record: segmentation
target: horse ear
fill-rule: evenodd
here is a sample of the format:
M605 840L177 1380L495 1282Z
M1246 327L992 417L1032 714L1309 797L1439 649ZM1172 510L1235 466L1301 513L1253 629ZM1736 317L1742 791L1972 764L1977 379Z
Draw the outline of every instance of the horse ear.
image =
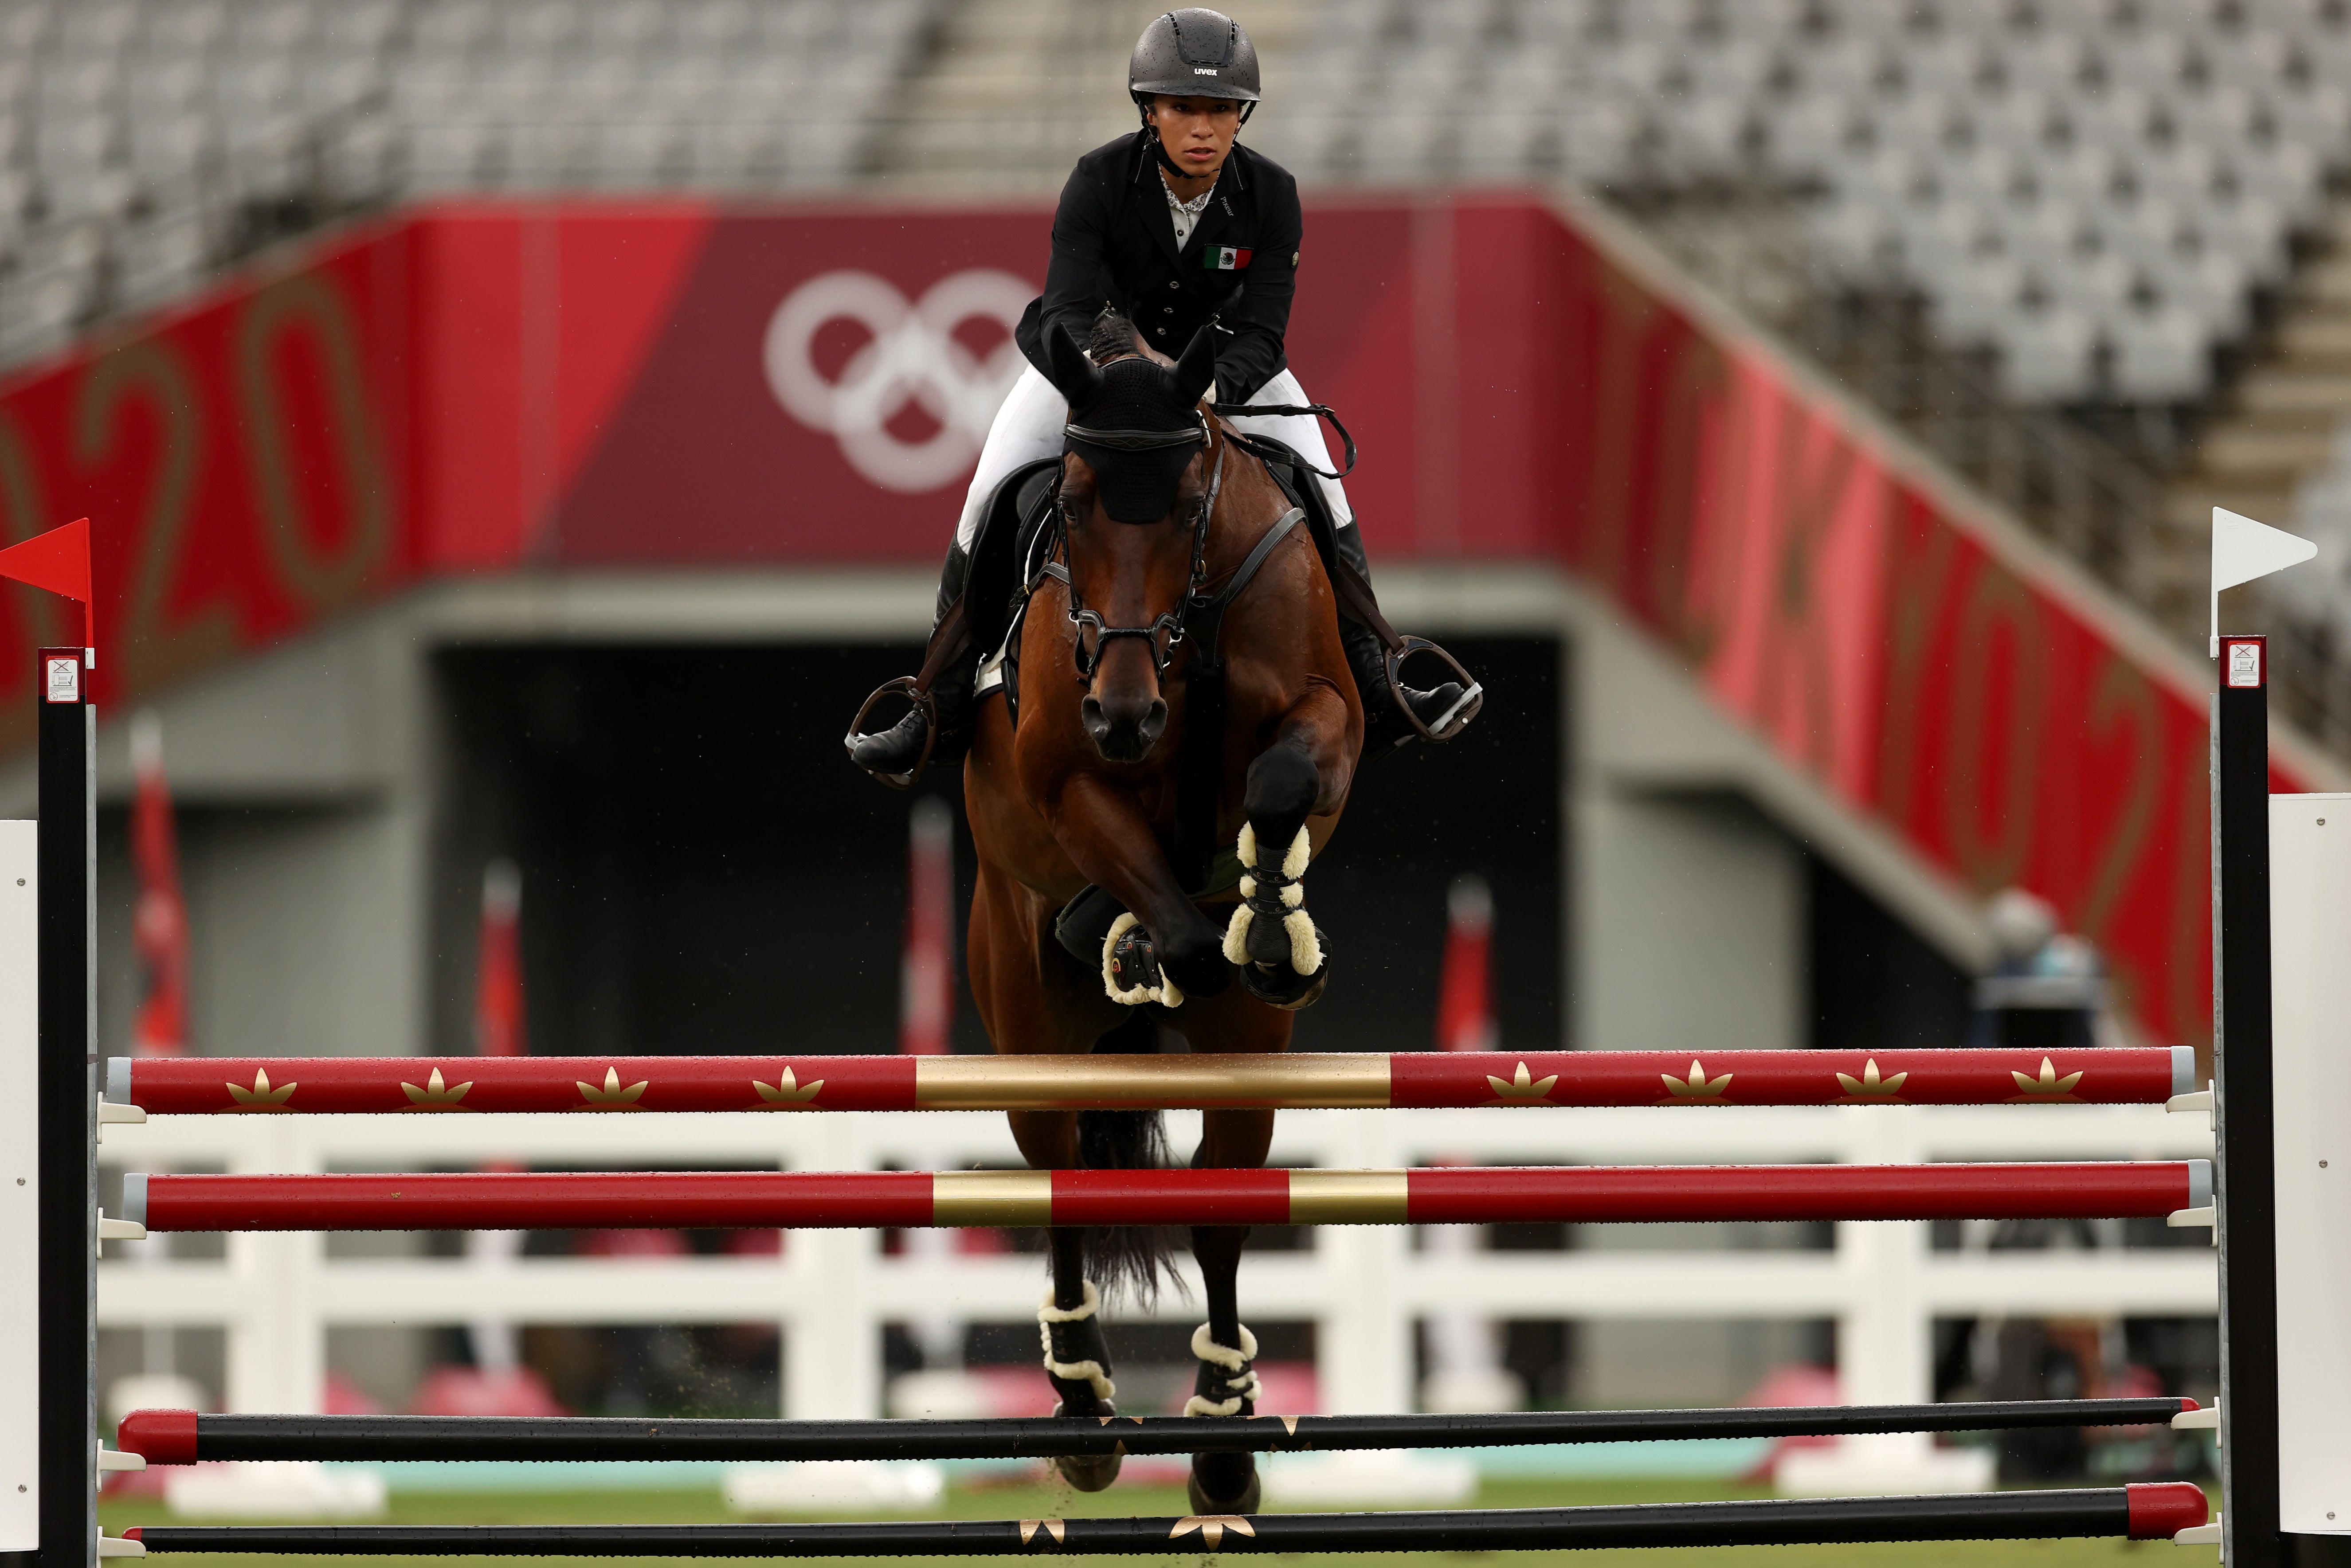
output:
M1093 402L1102 387L1102 373L1061 323L1055 322L1047 329L1047 353L1050 380L1073 412Z
M1198 330L1172 369L1173 387L1181 402L1187 407L1197 403L1213 381L1216 368L1214 344L1210 329L1204 327Z

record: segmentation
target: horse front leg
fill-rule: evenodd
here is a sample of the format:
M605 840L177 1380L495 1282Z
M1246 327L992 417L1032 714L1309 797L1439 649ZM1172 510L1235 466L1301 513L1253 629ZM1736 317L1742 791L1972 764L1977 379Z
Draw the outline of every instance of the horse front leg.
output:
M1238 1226L1198 1226L1191 1228L1192 1249L1201 1271L1208 1318L1194 1333L1191 1348L1199 1364L1194 1391L1186 1406L1186 1416L1239 1419L1254 1416L1259 1382L1253 1364L1259 1348L1254 1336L1238 1320L1237 1272L1249 1228ZM1236 1514L1256 1511L1261 1492L1252 1454L1246 1452L1195 1453L1186 1490L1194 1512ZM1192 1161L1195 1167L1254 1168L1262 1166L1270 1148L1275 1113L1257 1110L1207 1111L1203 1140Z
M1067 781L1050 814L1052 830L1064 852L1088 881L1102 888L1127 911L1110 930L1102 956L1105 987L1114 999L1133 1004L1149 1000L1177 1007L1186 996L1212 997L1227 989L1231 978L1216 926L1186 896L1140 805L1131 794L1091 775L1080 774ZM1138 948L1130 936L1137 926L1150 937L1147 954Z
M1345 747L1348 714L1344 700L1333 691L1318 686L1286 713L1273 744L1252 761L1247 775L1238 854L1245 872L1239 884L1241 901L1233 911L1223 940L1223 955L1239 972L1250 996L1287 1011L1303 1009L1318 998L1327 979L1327 940L1304 906L1303 878L1311 856L1307 819L1336 810L1345 800L1353 770Z
M1101 1420L1115 1414L1112 1361L1102 1320L1100 1291L1084 1274L1084 1229L1065 1226L1048 1230L1053 1281L1038 1312L1044 1368L1059 1400L1054 1414L1074 1419ZM1016 1112L1008 1114L1017 1144L1032 1169L1077 1168L1080 1157L1076 1113L1062 1112ZM1122 1459L1115 1455L1057 1458L1056 1468L1079 1490L1096 1491L1107 1488L1118 1475Z

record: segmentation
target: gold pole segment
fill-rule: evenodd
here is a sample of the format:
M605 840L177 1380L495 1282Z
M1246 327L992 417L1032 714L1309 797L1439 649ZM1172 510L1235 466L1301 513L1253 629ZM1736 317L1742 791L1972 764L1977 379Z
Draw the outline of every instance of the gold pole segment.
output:
M1290 1172L1290 1222L1295 1225L1327 1224L1399 1224L1407 1220L1408 1173L1402 1169L1336 1170L1298 1169Z
M933 1177L934 1225L941 1227L1045 1227L1052 1224L1052 1173L1049 1171L957 1171L936 1173Z
M1389 1061L1385 1055L1317 1053L1293 1055L1247 1054L923 1056L915 1059L915 1106L925 1110L1055 1110L1155 1108L1382 1108L1390 1104Z

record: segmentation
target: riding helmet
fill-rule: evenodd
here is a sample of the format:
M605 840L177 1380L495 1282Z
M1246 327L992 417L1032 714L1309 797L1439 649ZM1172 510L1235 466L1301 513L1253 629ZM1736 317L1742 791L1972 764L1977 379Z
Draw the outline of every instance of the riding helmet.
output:
M1129 68L1130 91L1138 105L1147 105L1154 95L1179 95L1231 99L1249 106L1260 99L1258 55L1247 33L1223 13L1201 7L1188 7L1163 14L1144 29L1133 52Z

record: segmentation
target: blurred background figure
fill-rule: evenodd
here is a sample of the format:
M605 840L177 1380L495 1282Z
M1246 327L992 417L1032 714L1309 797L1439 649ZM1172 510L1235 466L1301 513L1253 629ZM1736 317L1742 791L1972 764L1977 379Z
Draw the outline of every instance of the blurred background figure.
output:
M1993 970L1977 980L1968 1044L1973 1047L2050 1051L2124 1043L2106 1012L2106 981L2095 948L2084 938L2058 932L2056 912L2047 902L2022 889L2010 888L1993 897L1986 913L1997 952Z

